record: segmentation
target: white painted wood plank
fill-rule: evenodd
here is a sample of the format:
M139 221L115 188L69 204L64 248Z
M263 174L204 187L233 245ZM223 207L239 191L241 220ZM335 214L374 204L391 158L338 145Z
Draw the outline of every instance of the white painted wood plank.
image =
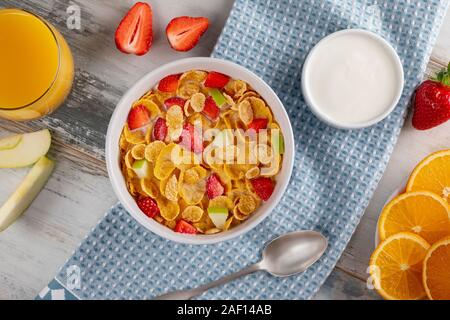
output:
M439 34L439 37L433 50L432 59L440 62L445 65L449 62L450 58L450 10L445 18Z
M61 151L53 148L49 154L56 160L56 168L47 185L24 214L9 228L0 234L0 299L32 299L48 283L90 230L111 206L117 202L116 198L110 186L109 180L102 174L96 175L88 168L88 164L82 166L80 161L74 162L66 158ZM26 174L29 168L7 169L0 171L0 204L8 197Z
M65 147L57 146L51 150L57 161L57 167L47 186L22 217L9 229L0 235L0 299L31 299L43 288L107 209L117 201L104 174L104 168L92 158L80 159L80 154ZM373 248L373 238L377 216L390 192L397 187L419 160L427 154L438 149L450 147L449 124L427 132L419 132L412 129L409 120L401 135L386 172L371 202L361 223L338 265L316 297L320 299L362 299L377 298L375 293L365 288L366 270L368 259ZM126 60L130 68L115 70L103 70L95 61L87 60L78 61L86 68L91 68L103 75L105 79L118 76L117 72L125 74L115 85L124 90L143 74L162 63L190 55L207 55L216 40L211 36L192 52L185 54L173 52L167 53L165 38L155 39L154 54L148 60L117 54L118 58ZM433 61L444 63L450 59L450 14L447 16L433 54ZM0 170L0 203L4 200L20 182L28 169L17 170ZM191 1L171 1L155 10L155 16L162 21L166 18L195 11L196 7ZM232 1L212 0L204 3L203 9L216 19L217 25L223 24ZM105 6L105 12L112 14L111 19L117 20L120 15L115 9L118 5L124 12L132 1L111 2L103 1L85 2L89 12L96 12ZM95 37L92 43L83 43L93 48L98 55L108 49L109 43L105 48L101 42L95 47ZM52 9L49 1L38 1L47 11ZM156 30L165 27L162 22L157 22ZM81 41L87 41L80 35L75 35ZM213 30L212 34L217 36L220 30ZM216 9L222 5L221 13ZM0 135L6 132L0 130Z

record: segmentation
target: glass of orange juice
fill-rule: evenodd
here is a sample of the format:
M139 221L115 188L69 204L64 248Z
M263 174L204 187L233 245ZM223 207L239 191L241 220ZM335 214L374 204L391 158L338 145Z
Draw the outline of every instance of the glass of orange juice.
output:
M29 12L17 9L0 9L0 118L20 121L37 119L51 113L61 105L69 93L72 85L74 74L74 68L72 55L66 41L56 28L41 18Z

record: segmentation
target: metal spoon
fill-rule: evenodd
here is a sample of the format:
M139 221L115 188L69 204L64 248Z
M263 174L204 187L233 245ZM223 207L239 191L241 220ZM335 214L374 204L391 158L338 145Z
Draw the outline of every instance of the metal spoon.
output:
M214 281L196 288L171 292L154 298L160 300L186 300L197 296L209 289L224 284L242 276L258 271L264 270L274 276L283 277L293 275L304 271L319 259L323 254L327 247L327 240L322 234L312 231L299 231L297 232L291 232L277 238L268 243L263 252L261 261L233 274L226 276L221 279Z

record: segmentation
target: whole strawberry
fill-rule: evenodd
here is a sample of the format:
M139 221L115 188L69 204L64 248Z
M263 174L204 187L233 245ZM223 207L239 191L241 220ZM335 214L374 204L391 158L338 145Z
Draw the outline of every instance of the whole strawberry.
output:
M450 62L448 68L438 73L435 79L424 81L416 90L414 100L414 112L412 120L413 127L419 130L426 130L437 126L449 120L450 118Z

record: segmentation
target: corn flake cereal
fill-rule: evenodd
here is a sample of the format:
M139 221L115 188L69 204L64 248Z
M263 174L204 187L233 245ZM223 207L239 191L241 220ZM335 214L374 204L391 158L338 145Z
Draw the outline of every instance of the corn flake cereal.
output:
M168 180L165 186L164 194L167 199L173 201L178 201L178 181L176 175L172 175Z
M155 163L157 158L161 152L162 150L166 145L164 142L158 140L152 142L148 144L145 148L144 156L146 160L152 163Z
M156 160L156 161L154 169L154 176L160 180L167 179L175 168L175 164L172 160L172 152L177 149L177 145L173 144L166 145L161 151Z
M137 144L139 145L135 145L131 150L131 153L132 157L136 160L140 160L144 159L144 157L146 146L145 144Z
M275 147L278 140L272 130L282 131L265 100L249 84L239 79L229 79L225 86L220 88L205 87L207 77L209 85L214 82L213 74L202 70L190 70L178 76L177 89L171 92L161 92L156 87L145 94L130 107L143 106L148 110L150 121L145 121L141 127L133 130L125 122L119 141L121 170L127 189L137 202L148 197L156 201L159 211L153 219L159 223L175 231L209 235L227 231L242 223L258 210L263 198L267 200L267 191L252 187L267 185L267 181L258 181L258 179L268 179L274 183L281 168L284 149ZM246 130L250 128L257 128L261 119L265 120L267 130ZM181 105L165 102L170 98L179 99ZM141 162L133 168L136 161ZM135 121L131 127L136 128ZM139 119L139 114L135 115Z
M190 105L191 105L194 112L201 112L203 109L205 104L206 98L204 94L202 93L196 93L191 97L190 101Z
M202 217L204 212L202 208L198 206L187 206L183 211L181 215L184 220L191 222L196 222L200 221Z
M140 180L140 182L141 188L144 194L148 196L153 198L157 198L159 195L159 188L157 184L151 179L144 178Z
M164 197L160 197L157 199L157 203L160 211L161 216L168 221L172 221L176 219L179 214L180 210L179 204L177 202L169 200Z
M253 110L251 105L249 101L247 100L243 100L238 106L238 110L240 119L242 120L244 124L248 125L249 124L253 121Z
M125 125L123 131L123 135L126 141L130 144L137 144L144 143L145 141L145 136L142 130L139 129L131 131L130 130L128 126L129 125Z

